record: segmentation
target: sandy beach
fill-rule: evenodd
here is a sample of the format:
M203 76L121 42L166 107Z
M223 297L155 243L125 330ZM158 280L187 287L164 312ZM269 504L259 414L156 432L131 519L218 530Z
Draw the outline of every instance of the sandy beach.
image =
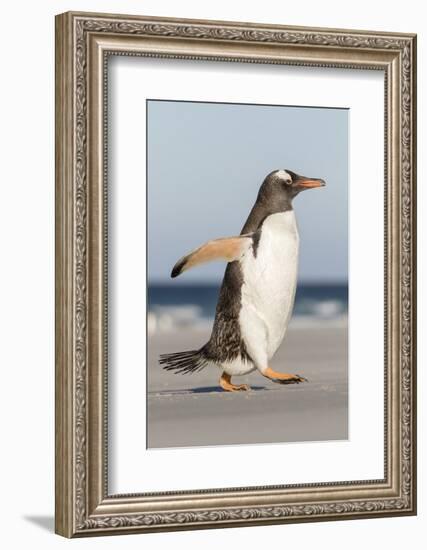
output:
M218 383L220 373L217 367L211 365L202 371L191 375L182 375L166 372L157 362L159 354L196 348L208 340L210 329L188 328L178 328L167 332L151 334L149 339L148 384L148 447L154 448L306 441L342 440L348 438L348 409L347 326L334 325L326 322L313 326L291 326L271 365L273 369L284 372L296 373L308 379L307 383L284 385L271 382L256 371L248 375L233 378L234 383L247 383L252 387L251 391L230 393L222 390Z

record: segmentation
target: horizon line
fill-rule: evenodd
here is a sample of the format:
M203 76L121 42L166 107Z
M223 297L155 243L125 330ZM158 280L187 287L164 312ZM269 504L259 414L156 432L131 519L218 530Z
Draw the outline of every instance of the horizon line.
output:
M180 286L219 286L222 281L220 280L212 280L200 281L202 280L179 282L166 279L159 279L157 280L148 280L147 283L148 286L152 285L177 287ZM308 279L298 280L297 284L328 285L348 285L348 279L324 279L320 280Z

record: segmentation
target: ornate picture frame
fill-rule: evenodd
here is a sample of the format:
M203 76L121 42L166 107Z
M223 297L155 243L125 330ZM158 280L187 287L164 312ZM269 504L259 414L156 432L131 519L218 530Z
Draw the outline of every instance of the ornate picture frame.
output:
M56 533L68 537L210 528L407 515L416 514L416 95L416 35L409 34L262 25L232 22L202 21L70 12L56 16L56 445ZM384 71L385 81L384 113L385 119L384 157L385 161L385 417L384 479L357 481L217 489L211 490L115 495L108 492L107 400L106 277L106 144L107 58L112 55L278 64Z

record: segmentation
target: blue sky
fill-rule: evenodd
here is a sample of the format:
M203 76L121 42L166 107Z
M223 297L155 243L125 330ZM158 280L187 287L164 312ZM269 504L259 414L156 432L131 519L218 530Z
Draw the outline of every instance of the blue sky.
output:
M172 267L178 258L209 239L239 234L265 176L273 170L287 168L303 175L326 179L326 188L304 191L293 201L300 233L300 257L299 282L346 282L348 275L348 111L344 109L200 103L149 100L148 105L148 268L149 282L180 284L220 282L226 264L218 262L197 267L173 282L169 276Z

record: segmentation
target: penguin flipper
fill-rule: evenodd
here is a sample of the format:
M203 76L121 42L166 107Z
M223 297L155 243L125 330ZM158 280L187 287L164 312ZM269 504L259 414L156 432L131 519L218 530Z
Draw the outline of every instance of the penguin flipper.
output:
M174 266L171 273L172 278L176 277L186 270L206 262L217 260L223 260L230 262L240 259L245 252L249 249L253 241L252 234L247 234L243 235L211 240L181 258Z

